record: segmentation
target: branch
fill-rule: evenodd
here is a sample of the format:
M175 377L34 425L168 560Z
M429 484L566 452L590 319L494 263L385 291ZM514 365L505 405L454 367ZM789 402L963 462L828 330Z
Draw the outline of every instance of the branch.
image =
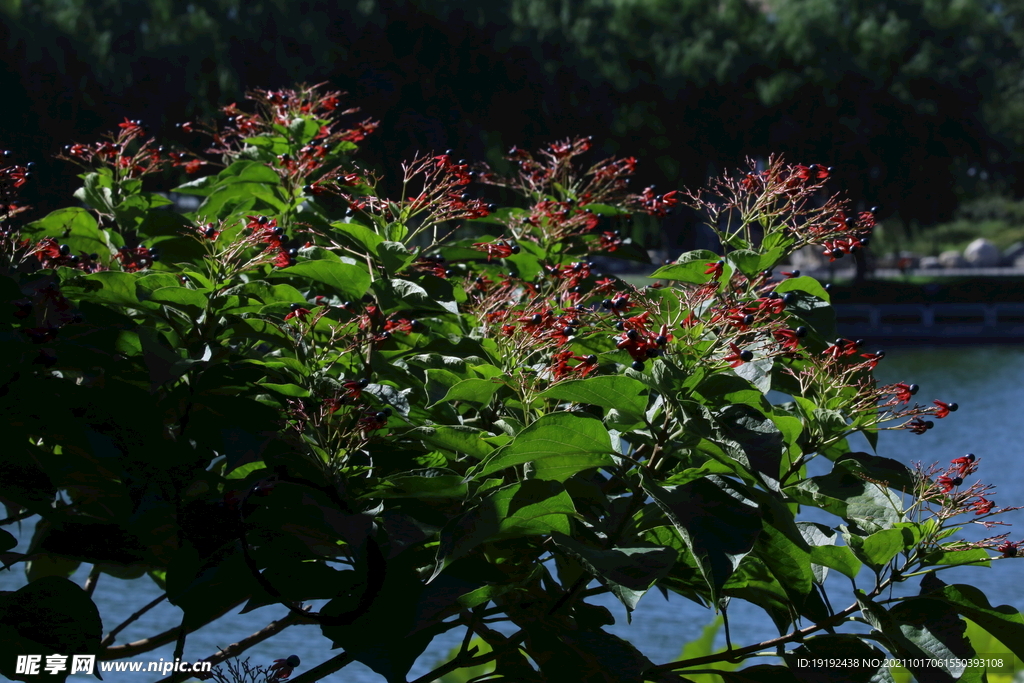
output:
M84 584L83 589L88 596L92 597L101 572L98 566L94 565L90 571L89 575L88 575Z
M118 646L107 647L97 658L101 661L106 661L133 657L176 641L181 630L178 625L154 636ZM237 601L212 616L210 620L202 624L198 624L189 628L186 633L190 633L221 617L229 611L239 605L243 601Z
M289 612L285 617L270 623L259 631L239 641L219 650L216 654L210 656L201 661L210 662L211 666L215 666L231 658L236 657L249 648L279 633L289 626L299 624L314 624L313 620L307 620L293 613ZM186 680L191 677L188 673L179 672L158 681L158 683L176 683ZM306 610L312 608L307 605Z
M298 676L290 680L290 683L315 683L319 680L351 663L354 659L347 653L342 653L328 660Z
M126 620L112 630L101 642L101 646L106 647L113 643L118 633L135 621L142 615L154 607L166 598L168 594L164 593L146 605L141 609L133 614Z
M657 674L725 660L735 661L763 650L783 645L790 642L799 642L806 636L818 631L841 623L848 617L860 609L859 603L855 603L849 607L829 618L800 630L794 631L786 635L742 648L711 655L658 665L644 671L645 680L652 679ZM887 581L881 586L870 593L869 597L874 597L881 593L889 582Z

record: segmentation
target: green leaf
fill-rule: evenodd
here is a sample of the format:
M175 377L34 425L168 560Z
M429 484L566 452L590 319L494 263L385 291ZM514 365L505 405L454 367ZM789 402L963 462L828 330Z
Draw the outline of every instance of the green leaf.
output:
M94 253L99 255L101 262L109 264L112 255L116 250L112 237L106 230L100 229L93 214L84 208L71 207L56 210L43 218L28 224L22 230L23 235L37 241L49 236L68 246L74 255L88 255Z
M947 551L937 550L925 556L924 561L929 565L952 566L972 564L978 566L991 567L990 556L986 550L979 548L967 550L957 550Z
M704 284L712 279L712 274L705 274L710 264L717 263L722 257L706 249L684 253L675 263L664 266L658 269L648 277L696 284Z
M647 387L642 383L632 378L619 375L611 375L559 382L537 396L543 399L555 399L616 409L629 417L642 420L647 406Z
M0 529L0 552L4 552L14 549L18 544L18 539L14 536L4 529Z
M535 478L547 480L563 481L577 472L596 467L605 467L614 464L610 454L614 453L608 431L599 420L566 413L553 413L540 418L520 433L512 443L487 460L473 476L479 480L489 474L520 464L532 463Z
M495 392L504 385L500 382L484 379L472 378L470 379L462 380L450 387L444 397L433 404L455 401L463 401L485 405L490 402Z
M596 549L581 543L570 537L555 533L551 535L558 547L581 563L585 569L608 587L624 605L629 612L633 611L641 598L653 584L668 574L677 559L677 552L671 547L617 547L606 550Z
M947 585L930 573L922 580L921 595L934 600L940 600L954 608L958 613L974 622L991 634L997 637L1019 658L1024 659L1024 617L1017 608L1006 605L992 607L983 592L976 587L964 584Z
M379 257L378 248L384 241L384 238L368 228L358 223L351 223L338 222L330 224L340 232L343 239L351 242L353 246L360 247L372 256Z
M83 177L83 187L75 191L74 196L87 204L95 210L108 214L112 213L114 204L112 186L112 172L105 168L97 172L89 173Z
M571 498L561 485L552 481L529 480L519 484L514 484L492 491L468 511L446 524L441 534L432 581L452 562L468 553L481 544L490 541L559 532L566 535L570 534L569 517L577 515Z
M218 618L226 611L248 599L260 589L245 563L240 550L226 545L215 557L203 557L194 547L185 547L176 551L167 571L167 593L169 601L184 611L183 622L188 629L197 628Z
M822 339L829 340L836 338L835 316L826 292L824 297L809 293L790 284L789 289L792 295L790 302L786 304L786 312L796 316L814 330ZM788 283L792 283L806 278L801 277L785 280L779 284L777 290ZM806 287L810 289L821 289L816 281L807 278L813 285L807 282Z
M260 159L269 163L275 158L292 151L292 144L287 138L280 136L258 136L243 139L243 143L266 153L255 155Z
M295 397L310 397L309 390L291 383L285 384L279 384L263 382L260 386L275 392L284 396Z
M897 605L888 611L859 589L854 593L863 615L868 622L885 636L888 642L887 647L894 655L908 659L911 666L906 667L920 680L937 681L952 681L960 677L964 670L955 660L968 659L976 653L964 637L965 625L950 606L938 601L924 598L911 598ZM914 665L925 660L941 660L941 666Z
M172 307L186 313L193 321L197 321L208 305L207 297L202 293L196 290L180 286L166 287L155 290L149 295L147 300Z
M572 681L576 683L625 683L642 681L643 671L653 666L652 662L627 641L601 630L565 630L549 627L538 621L529 625L527 629L532 647L529 652L536 660L541 673L546 681ZM513 680L525 680L519 676Z
M810 558L813 563L834 569L854 580L862 565L848 546L812 546Z
M760 271L764 269L761 264L762 262L762 254L757 251L746 249L738 249L727 254L726 259L738 270L749 279L753 279Z
M781 294L788 292L803 292L819 299L825 302L830 302L830 295L818 281L811 277L807 276L800 276L798 277L785 279L775 287L775 291Z
M444 280L426 276L421 279L420 284L407 280L395 278L389 279L378 279L372 285L372 289L385 312L388 313L404 309L411 309L438 310L454 313L459 311L449 284L447 298L439 298L432 296L424 286L428 281L437 280L432 286L437 286L447 284Z
M411 251L403 244L399 242L389 241L385 241L380 244L377 249L379 257L387 272L392 273L398 273L417 258L417 253Z
M718 634L724 622L724 618L720 614L714 618L710 624L704 627L700 636L694 640L685 644L682 651L675 661L694 659L724 652L724 648L715 649L714 645ZM686 675L686 680L695 683L719 683L721 674L699 673L692 673L682 670ZM739 666L739 662L718 661L700 665L700 669L712 669L722 672L733 671Z
M451 498L462 499L467 496L469 489L462 476L458 475L433 474L429 476L395 476L382 481L370 492L362 496L368 498L406 498L429 499L444 499Z
M428 445L458 453L464 453L481 460L490 455L494 449L484 439L486 433L476 428L458 425L450 426L425 426L414 429L407 433L412 438L418 438Z
M850 549L867 565L875 571L879 571L894 557L906 547L905 539L906 529L893 528L878 531L863 539L854 535L849 536L848 540Z
M288 126L288 130L296 145L306 145L315 137L320 130L320 124L317 120L310 117L297 117L290 122Z
M761 515L757 505L732 483L715 476L709 476L684 485L663 488L643 475L642 484L679 533L693 557L697 560L697 566L711 592L713 603L717 601L725 584L751 549L762 530Z
M338 292L346 299L359 300L366 293L370 286L370 275L364 268L356 265L332 261L318 260L316 261L303 261L289 267L276 270L269 276L273 278L300 277L324 285Z
M885 667L871 667L863 664L875 660L881 662L887 659L887 654L853 634L829 634L808 638L794 651L785 654L784 658L798 681L842 681L852 683L891 683L893 679ZM816 659L847 660L851 665L860 661L861 665L845 666L841 669L830 667L828 673L836 674L822 676L822 667L805 664L801 665L801 660L812 660Z
M45 656L55 654L99 654L102 625L98 610L87 593L76 584L65 578L47 577L33 582L14 592L0 592L0 673L11 680L29 680L25 676L15 673L15 665L18 655L37 654ZM58 674L40 676L48 680L63 681L67 675L66 671Z
M829 474L813 477L786 488L786 492L798 502L820 508L859 526L869 533L890 527L900 520L900 514L882 486L858 477L838 462Z

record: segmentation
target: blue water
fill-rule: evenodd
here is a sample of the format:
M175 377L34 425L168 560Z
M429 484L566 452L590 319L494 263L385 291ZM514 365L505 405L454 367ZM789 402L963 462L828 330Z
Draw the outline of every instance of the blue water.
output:
M928 404L934 398L958 402L960 409L921 437L905 431L882 433L877 454L903 461L944 462L972 451L981 459L977 478L999 485L993 496L998 507L1024 504L1024 473L1021 430L1024 426L1024 383L1021 376L1024 365L1024 349L1016 347L892 349L876 370L880 382L904 381L921 385L917 400ZM611 631L633 642L656 664L677 658L684 644L699 635L701 630L715 615L680 597L667 601L655 590L643 599L628 626L623 607L607 595L594 601L610 608L617 619ZM285 616L285 608L273 605L244 615L230 614L187 638L185 660L199 660ZM303 661L296 674L337 654L315 626L294 626L246 652L252 664L268 665L272 660L296 653ZM1024 560L995 562L990 569L952 569L941 573L946 582L970 582L985 590L994 604L1009 604L1024 609L1024 588L1017 580ZM148 579L124 582L102 575L94 595L107 631L160 594ZM774 626L760 610L735 602L729 611L734 645L742 646L777 636ZM116 642L120 644L144 638L179 624L180 610L164 602L123 631ZM437 638L412 669L410 680L429 672L447 652L461 643L462 633L454 630ZM361 665L354 664L325 679L353 683L378 683L383 679ZM160 675L141 673L107 673L103 680L115 683L146 683L159 680ZM0 590L15 590L25 584L24 574L19 571L0 571ZM1024 510L1005 515L1013 541L1024 539ZM146 662L173 658L173 644L132 659ZM839 582L831 596L835 610L850 603L848 586ZM25 552L32 528L23 524L20 552ZM986 535L980 530L966 530L960 537L972 539ZM72 579L82 584L88 569L84 566ZM907 585L909 592L916 592L916 585Z

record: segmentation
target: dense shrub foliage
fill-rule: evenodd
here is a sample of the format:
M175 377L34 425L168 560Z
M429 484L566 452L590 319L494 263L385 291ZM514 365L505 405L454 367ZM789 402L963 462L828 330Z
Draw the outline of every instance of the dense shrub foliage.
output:
M931 468L850 450L846 437L897 427L924 433L957 406L940 400L917 405L914 384L877 385L871 371L885 354L836 337L828 292L813 279L772 270L797 248L818 243L835 259L866 243L875 218L823 193L830 169L781 162L724 177L704 193L629 191L634 158L588 159L589 139L564 140L535 153L511 149L516 175L506 178L438 151L403 164L401 197L378 196L377 179L349 158L375 124L341 111L340 95L306 88L253 94L254 111L230 105L224 128L182 125L210 135L211 147L201 154L158 147L136 121L125 121L107 142L69 145L62 156L84 167L77 205L20 226L13 196L32 174L21 165L4 168L0 404L6 429L0 483L7 525L35 516L35 535L27 554L4 553L4 565L25 564L29 585L0 597L0 673L17 680L16 654L91 653L102 659L130 658L174 641L180 654L189 633L234 609L280 604L289 612L274 628L313 621L342 654L295 679L314 680L357 660L391 681L402 681L435 635L466 629L465 647L424 682L461 668L492 666L491 681L672 681L720 662L729 681L891 680L882 665L851 669L799 666L799 659L905 657L920 680L984 680L962 618L968 618L1024 657L1024 617L1009 607L992 607L977 589L940 580L944 568L1015 557L1018 545L996 532L982 540L956 540L959 525L993 526L1003 511L974 475L983 462L971 454ZM609 591L630 611L654 587L726 616L733 599L760 606L779 629L778 639L657 665L607 630L612 614L587 599ZM647 258L645 252L617 231L634 211L661 216L681 202L707 213L726 253L692 252L657 270L653 285L639 289L598 270L597 257ZM143 642L120 643L89 597L95 582L151 576L181 613L181 622ZM200 176L175 190L201 199L198 209L183 215L166 210L170 200L144 189L144 176L169 164ZM489 205L473 181L519 195L516 206ZM786 665L729 666L765 650L781 654ZM807 507L833 514L835 526L801 520ZM85 589L67 579L82 562L93 566ZM914 596L890 590L913 577L922 579ZM828 474L808 475L813 459L829 461ZM16 538L0 528L0 550L13 550ZM871 635L847 629L855 619L872 625ZM329 600L318 612L302 604Z

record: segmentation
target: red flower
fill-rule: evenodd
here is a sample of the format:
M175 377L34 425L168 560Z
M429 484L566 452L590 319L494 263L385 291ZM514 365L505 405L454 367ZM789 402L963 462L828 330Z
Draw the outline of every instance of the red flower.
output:
M294 668L300 665L300 658L294 654L285 659L276 659L273 664L269 667L270 671L274 672L270 678L273 680L285 680L290 676Z
M730 367L737 367L753 359L753 354L748 350L741 350L735 343L730 343L731 354L722 359L730 363Z
M951 478L945 475L941 475L937 481L940 487L942 487L942 493L947 493L955 487L960 486L964 481L958 477Z
M1016 557L1018 552L1018 548L1021 542L1011 542L1007 541L997 547L997 551L1003 554L1003 557L1009 558Z
M972 452L962 457L951 460L951 465L956 466L958 476L963 477L973 473L977 470L978 466L976 462L976 457Z
M709 274L713 275L713 279L718 280L722 276L725 263L724 259L717 262L707 264L708 268L704 272L705 275Z
M498 242L492 243L474 243L474 247L488 254L488 261L495 257L500 258L505 258L509 256L520 252L520 247L516 244L508 242L505 240L499 240Z
M284 319L286 321L296 318L303 319L311 312L307 309L302 307L298 304L292 304L291 312L286 315Z
M122 129L125 134L133 137L145 133L139 120L130 120L126 118L124 121L117 126Z
M799 344L799 336L795 330L783 328L773 331L773 335L778 342L782 344L783 348L789 351L797 351Z
M370 411L360 418L358 424L362 427L364 431L370 431L380 429L385 427L392 412L390 408L386 408L381 411Z
M828 347L823 353L830 356L834 359L851 356L857 352L858 344L854 341L843 339L837 339L835 344Z
M801 180L806 181L822 180L828 178L831 170L831 167L824 167L817 164L811 164L810 166L796 165L793 170L793 176Z
M896 399L906 405L911 400L912 396L916 394L919 388L918 385L914 384L908 385L904 383L898 383L893 386Z
M771 296L760 298L757 302L761 311L767 311L772 314L781 314L785 308L785 304L782 298L773 292L774 296Z
M970 509L975 510L975 516L979 515L988 514L994 506L994 502L988 500L982 496L978 496L978 499L970 505Z
M938 400L934 400L933 403L938 406L935 412L935 418L941 419L949 415L950 412L955 412L958 408L958 404L954 403L948 403Z
M617 231L605 231L600 236L600 247L606 251L611 252L616 251L622 243L622 240Z
M925 421L920 418L915 418L903 426L918 435L923 434L934 426L931 421Z

